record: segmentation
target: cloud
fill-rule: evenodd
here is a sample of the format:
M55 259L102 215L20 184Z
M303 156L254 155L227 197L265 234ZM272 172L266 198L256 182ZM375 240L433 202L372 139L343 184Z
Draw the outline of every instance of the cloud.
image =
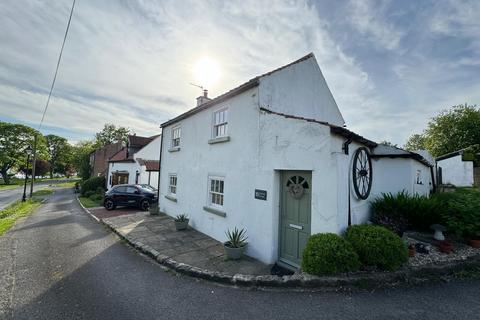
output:
M372 44L378 47L389 50L397 49L404 34L405 33L398 29L389 21L386 10L390 1L358 0L351 0L347 6L347 10L346 11L348 20L357 31L364 35L366 35Z

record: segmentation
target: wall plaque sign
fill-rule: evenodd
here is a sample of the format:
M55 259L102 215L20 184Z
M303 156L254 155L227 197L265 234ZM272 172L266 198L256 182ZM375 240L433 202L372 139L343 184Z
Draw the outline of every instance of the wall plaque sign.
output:
M265 190L255 189L255 199L263 200L267 200L267 191Z

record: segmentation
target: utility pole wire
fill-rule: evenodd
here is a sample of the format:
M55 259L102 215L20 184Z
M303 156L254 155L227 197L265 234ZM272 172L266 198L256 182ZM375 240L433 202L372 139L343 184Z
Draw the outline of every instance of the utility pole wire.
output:
M49 103L53 89L55 84L58 71L62 56L64 47L68 33L73 13L75 5L76 0L73 0L72 8L71 9L70 14L63 41L58 59L54 76L52 83L47 100L41 120L39 126L39 130L41 129L46 113L48 109Z
M60 52L58 59L54 76L46 103L38 129L39 131L42 127L49 104L51 97L55 84L62 56L65 44L72 18L76 0L73 1L68 21L63 40ZM30 198L32 197L35 177L35 166L37 155L37 145L38 139L35 133L33 150L32 177L30 187Z

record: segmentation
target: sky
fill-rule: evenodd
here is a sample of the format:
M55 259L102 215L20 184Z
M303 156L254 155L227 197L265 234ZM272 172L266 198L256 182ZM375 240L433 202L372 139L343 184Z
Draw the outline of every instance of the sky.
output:
M480 105L480 1L443 0L379 1L368 0L322 1L260 1L256 0L216 1L77 0L55 87L42 130L44 134L58 134L73 142L92 138L107 122L128 127L139 135L151 136L160 133L158 125L195 106L195 98L202 92L189 83L198 83L198 62L207 59L218 69L218 81L209 85L209 97L215 97L248 80L313 52L350 130L376 141L388 141L402 145L411 134L422 131L431 117L453 105L467 103ZM72 0L9 0L0 3L0 120L24 124L38 128L53 77L71 6Z

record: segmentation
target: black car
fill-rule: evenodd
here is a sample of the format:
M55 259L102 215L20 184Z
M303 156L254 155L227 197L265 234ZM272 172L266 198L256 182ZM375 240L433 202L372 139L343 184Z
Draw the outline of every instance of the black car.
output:
M151 204L157 202L157 190L149 185L142 184L132 185L128 185L124 184L115 186L105 193L104 202L104 207L108 210L113 210L118 206L122 206L137 207L143 210L148 210Z

